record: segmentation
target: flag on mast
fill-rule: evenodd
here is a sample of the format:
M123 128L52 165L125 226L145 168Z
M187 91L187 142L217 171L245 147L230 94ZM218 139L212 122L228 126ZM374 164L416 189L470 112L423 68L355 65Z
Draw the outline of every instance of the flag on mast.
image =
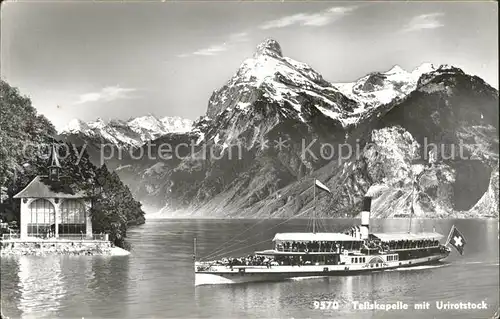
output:
M462 234L454 225L453 226L448 237L448 241L447 244L449 244L455 248L460 254L461 255L463 255L463 250L466 243L465 237Z
M319 181L317 180L315 180L315 186L331 194L331 192L329 188Z

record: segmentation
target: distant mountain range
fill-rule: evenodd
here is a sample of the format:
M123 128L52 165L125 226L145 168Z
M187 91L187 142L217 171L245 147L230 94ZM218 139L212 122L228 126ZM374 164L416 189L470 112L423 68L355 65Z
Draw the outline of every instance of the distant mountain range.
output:
M89 122L84 122L78 119L74 119L68 123L66 127L59 132L59 135L67 137L71 136L76 139L80 139L83 141L90 141L93 143L109 143L117 146L126 148L132 146L138 147L149 141L171 132L185 132L191 130L193 121L176 117L164 117L159 119L153 115L148 115L140 117L134 118L127 121L113 120L106 122L99 118L95 121Z
M324 216L344 216L358 213L363 195L372 184L385 185L373 203L373 216L386 217L409 214L412 202L415 215L422 217L485 216L498 216L498 92L478 77L469 75L455 66L424 64L409 73L396 65L388 71L371 73L352 83L330 83L308 65L284 56L278 41L268 39L259 45L253 57L244 61L233 77L210 97L206 115L195 122L190 131L160 134L153 141L155 145L167 144L174 148L185 143L194 145L193 153L185 148L180 156L166 159L128 158L107 160L133 192L145 205L161 210L164 215L235 217L257 217L262 216L285 217L301 214L312 207L312 182L316 177L332 189L333 195L321 194L318 200L317 214ZM347 156L337 147L359 151ZM436 144L440 149L432 152L428 144Z

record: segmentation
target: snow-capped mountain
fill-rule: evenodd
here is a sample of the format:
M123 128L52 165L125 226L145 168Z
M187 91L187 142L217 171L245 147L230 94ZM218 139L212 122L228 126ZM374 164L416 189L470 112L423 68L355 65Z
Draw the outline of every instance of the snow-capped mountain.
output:
M397 65L385 72L374 72L363 77L354 82L346 83L335 83L334 86L338 88L341 92L350 98L358 102L360 107L355 110L355 114L365 111L365 107L370 108L376 107L382 104L387 104L396 99L400 99L407 95L414 90L421 75L425 73L437 70L437 67L429 63L425 63L419 67L415 68L412 72L408 72Z
M431 63L424 63L410 72L409 72L396 65L386 72L373 72L353 82L345 83L335 83L334 86L345 95L358 103L358 107L354 111L355 114L361 115L382 105L400 101L416 89L420 79L425 73L432 77L442 74L453 72L458 72L463 73L463 71L449 65L435 65Z
M149 141L171 132L185 132L191 130L193 121L176 117L166 117L159 119L152 115L141 116L127 121L115 120L111 120L107 123L103 120L99 118L97 120L86 123L78 119L71 120L66 127L59 132L60 136L78 135L84 138L89 138L96 141L114 144L119 147L128 147L132 146L136 147L140 146Z
M313 100L315 108L326 116L339 121L345 126L352 122L350 111L355 107L355 102L348 99L336 88L330 83L324 80L321 75L306 64L283 56L279 43L272 39L268 39L259 44L253 57L244 61L235 75L220 89L215 91L210 98L206 116L212 118L226 110L238 109L243 110L260 98L273 101L281 106L289 109L288 116L304 121L302 107L304 100L309 99Z
M131 120L127 122L127 125L135 132L141 135L141 141L146 141L153 140L159 137L168 133L174 132L176 133L189 131L192 127L193 121L188 119L183 119L179 117L164 117L160 119L157 118L152 115L140 117Z
M269 38L259 45L253 57L245 60L235 74L210 97L206 115L194 123L191 131L181 134L169 133L154 141L174 146L195 141L194 154L184 154L180 157L161 161L147 159L122 163L119 174L143 203L161 208L168 212L185 210L189 215L232 216L271 216L287 217L304 212L312 207L311 178L321 179L333 190L331 195L319 198L318 214L326 216L343 216L354 211L370 185L381 183L389 188L374 205L373 215L385 217L408 211L411 197L416 199L415 213L421 216L448 216L457 210L468 211L481 199L480 207L498 207L498 197L492 196L498 188L498 174L493 171L498 162L498 92L478 77L466 74L460 69L453 66L425 64L409 72L397 66L388 71L371 73L352 83L331 84L309 66L284 56L280 44ZM432 163L426 156L429 143L457 148L462 142L466 143L465 156L473 154L478 160L458 158L448 160L450 154L440 154ZM339 160L340 145L349 145L351 150L361 150L354 157ZM415 195L411 196L416 172L423 173ZM322 145L333 146L335 154L326 152ZM481 212L483 216L496 212Z
M307 98L311 100L315 108L328 117L337 120L345 127L355 124L362 118L365 113L381 105L390 103L396 100L400 100L416 89L418 81L423 74L430 73L439 73L458 70L448 65L436 65L429 63L424 63L410 72L404 70L397 65L385 72L377 72L371 73L362 78L350 83L330 83L324 79L322 75L306 64L283 56L279 43L272 39L268 39L259 44L253 57L244 61L234 76L220 89L215 91L210 98L207 112L207 116L212 118L225 110L239 109L244 110L253 104L262 92L265 98L278 103L283 107L286 103L293 108L289 115L294 115L303 122L302 106Z

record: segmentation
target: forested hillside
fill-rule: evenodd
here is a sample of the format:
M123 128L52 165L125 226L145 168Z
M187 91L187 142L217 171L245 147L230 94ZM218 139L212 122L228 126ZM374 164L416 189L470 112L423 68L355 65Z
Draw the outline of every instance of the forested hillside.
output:
M91 214L94 233L104 232L110 234L110 239L116 244L123 247L125 243L126 231L128 226L144 223L144 213L139 202L134 199L128 187L123 184L116 173L110 173L105 166L98 168L90 162L86 153L72 144L60 142L54 138L56 131L48 119L37 113L29 98L24 96L17 90L4 81L0 81L0 183L2 187L3 201L0 207L0 218L6 221L19 223L19 200L15 200L11 197L21 190L37 175L47 175L48 159L54 145L62 166L61 179L56 188L63 188L68 192L84 191L92 202Z

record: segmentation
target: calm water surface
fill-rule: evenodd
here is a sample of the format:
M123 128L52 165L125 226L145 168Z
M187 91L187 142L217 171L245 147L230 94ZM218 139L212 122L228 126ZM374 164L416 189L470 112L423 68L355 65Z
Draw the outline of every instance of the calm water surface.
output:
M283 221L227 220L149 220L146 224L131 230L129 234L133 249L131 256L100 257L96 256L10 257L1 259L1 295L4 314L12 318L259 318L319 318L324 317L355 318L490 318L498 308L499 261L499 246L497 220L431 220L413 221L413 231L436 231L447 235L453 223L463 232L467 240L464 257L453 251L446 261L436 266L425 266L353 276L292 280L282 282L254 283L235 285L194 287L193 260L193 237L197 238L198 256L206 256L225 242L239 235L235 245L225 249L233 256L247 255L253 251L271 247L271 239L276 232L305 231L307 220L293 220L278 226ZM410 311L362 311L353 309L352 301L385 303L404 302L410 306ZM484 300L490 309L479 311L457 310L444 312L436 309L435 301L466 302L480 302ZM407 231L408 220L372 220L372 231ZM339 231L358 222L353 220L330 220L321 222L327 231ZM340 310L314 310L314 301L333 300L340 302ZM414 303L430 301L430 310L413 310ZM258 222L259 224L243 234L244 230ZM242 246L247 248L234 251Z

